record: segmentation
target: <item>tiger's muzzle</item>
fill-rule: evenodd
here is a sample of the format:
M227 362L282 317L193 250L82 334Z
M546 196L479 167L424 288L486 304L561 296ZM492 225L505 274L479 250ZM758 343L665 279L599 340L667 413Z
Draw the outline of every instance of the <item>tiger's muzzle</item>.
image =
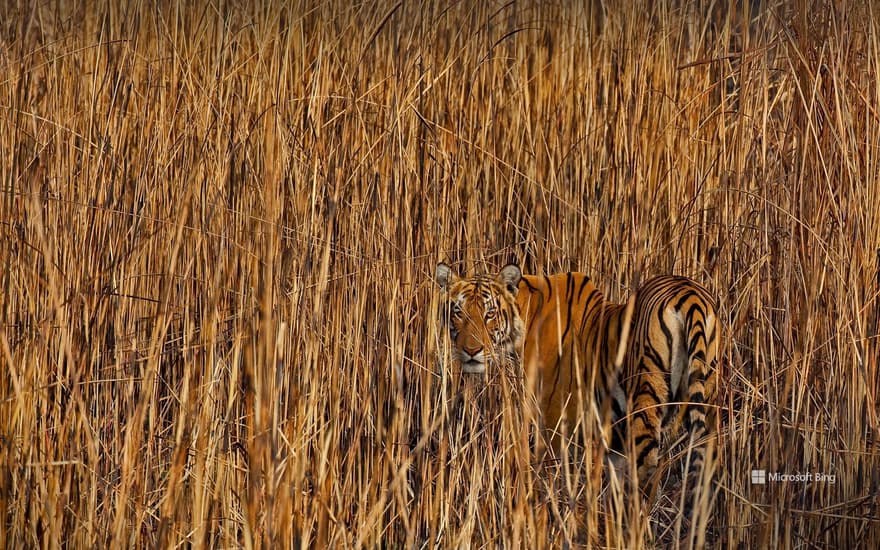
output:
M468 374L483 374L486 369L486 358L484 348L470 349L463 347L460 351L459 356L462 368L462 372Z

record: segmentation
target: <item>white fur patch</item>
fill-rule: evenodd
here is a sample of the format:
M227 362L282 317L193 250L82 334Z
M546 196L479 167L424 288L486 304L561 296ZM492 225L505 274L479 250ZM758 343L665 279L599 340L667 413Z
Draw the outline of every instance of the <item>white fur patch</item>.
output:
M671 312L667 310L665 318L673 317L675 325L669 327L672 335L672 349L669 350L670 356L670 374L671 384L670 389L671 395L676 396L683 376L687 368L687 354L684 330L685 331L684 320L680 312Z

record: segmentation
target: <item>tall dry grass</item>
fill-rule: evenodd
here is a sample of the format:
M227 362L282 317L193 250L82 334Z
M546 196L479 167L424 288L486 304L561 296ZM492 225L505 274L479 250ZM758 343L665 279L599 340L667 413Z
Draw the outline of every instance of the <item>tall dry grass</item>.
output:
M880 547L880 444L878 440L880 245L877 7L803 1L796 3L661 2L579 8L567 2L419 3L127 3L4 2L0 36L0 200L2 323L0 356L0 540L10 547L176 546L315 547L559 547L597 542L618 547L702 544L733 548ZM716 291L723 316L723 362L715 497L702 502L692 534L676 511L674 459L658 503L646 511L620 487L592 487L580 452L558 464L539 463L532 450L538 418L518 373L493 373L486 382L459 376L437 323L437 292L431 277L437 260L450 260L466 272L493 270L514 259L528 271L586 270L613 299L625 299L638 278L671 272L689 275ZM750 484L755 468L784 473L833 473L832 482Z

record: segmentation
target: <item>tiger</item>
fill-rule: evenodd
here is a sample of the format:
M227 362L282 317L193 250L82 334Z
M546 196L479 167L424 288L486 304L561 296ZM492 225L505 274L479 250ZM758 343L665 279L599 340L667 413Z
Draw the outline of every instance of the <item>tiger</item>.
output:
M538 401L545 428L550 431L551 447L559 453L563 442L559 427L576 425L579 402L606 411L606 423L617 427L611 435L607 429L600 432L610 448L620 448L624 429L631 437L639 486L645 488L659 466L661 436L684 425L689 434L691 449L689 475L698 476L705 461L713 415L719 350L719 327L714 300L708 290L689 278L678 276L657 276L645 282L627 304L608 302L587 274L571 272L540 276L523 274L518 264L505 265L497 275L481 273L467 278L460 277L442 261L436 267L436 280L441 289L441 324L446 327L463 373L485 374L488 367L506 360L522 366L525 371L537 373Z

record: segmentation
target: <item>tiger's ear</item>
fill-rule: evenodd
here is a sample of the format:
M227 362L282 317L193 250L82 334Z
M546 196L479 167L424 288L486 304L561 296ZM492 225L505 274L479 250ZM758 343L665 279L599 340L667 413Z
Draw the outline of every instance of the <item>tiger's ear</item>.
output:
M498 280L505 285L508 291L515 296L517 294L519 282L522 278L522 272L518 265L514 264L508 264L499 272Z
M447 290L451 284L455 283L459 278L453 271L451 267L441 261L436 268L436 279L438 283L443 290Z

